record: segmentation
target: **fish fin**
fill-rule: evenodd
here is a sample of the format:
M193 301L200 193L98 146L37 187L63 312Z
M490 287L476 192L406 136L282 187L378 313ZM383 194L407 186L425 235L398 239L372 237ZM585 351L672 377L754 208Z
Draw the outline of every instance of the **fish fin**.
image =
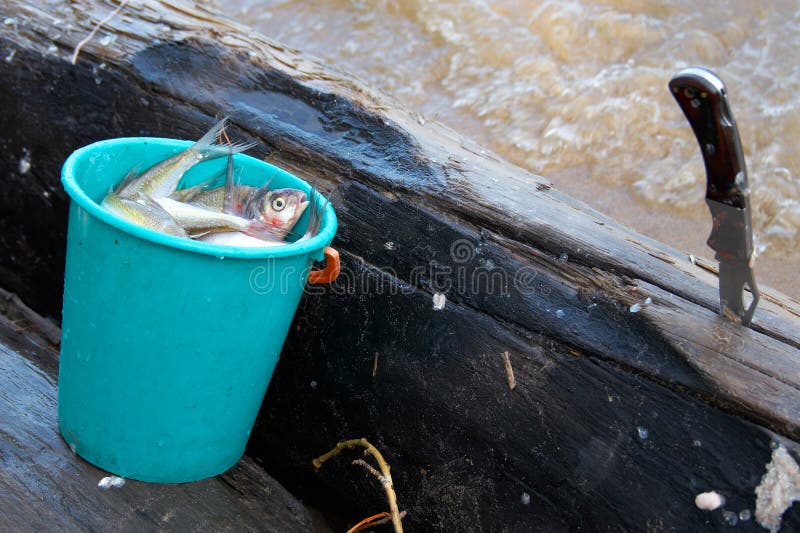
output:
M185 202L190 202L200 194L216 187L220 185L220 179L223 175L223 172L218 172L207 179L194 186L180 189L177 190L168 197L175 200Z
M238 143L234 143L230 145L221 145L213 144L202 149L196 149L199 152L204 160L218 158L226 155L230 153L241 153L257 145L257 142L240 142Z
M266 183L258 187L252 187L247 189L238 200L242 206L241 215L249 219L257 219L259 216L260 204L264 197L270 192L271 189L272 177Z
M146 194L142 194L142 201L138 202L149 208L167 215L171 218L174 218L169 213L157 200L150 196Z
M328 200L320 193L315 185L311 185L309 204L308 208L309 212L309 217L305 232L301 238L310 238L318 234L325 209L326 209Z
M215 143L221 132L228 122L228 117L225 117L215 125L192 146L192 149L200 155L205 160L224 156L233 153L239 153L251 148L257 144L254 142L241 142L228 145L220 145Z
M128 172L118 184L113 188L113 192L118 195L123 192L124 189L137 178L138 170L142 163L138 163L132 168Z
M234 164L233 151L231 150L228 155L227 161L226 172L225 186L223 204L223 212L231 213L235 205L234 190Z
M215 144L221 132L227 123L229 117L225 117L218 122L193 145L192 148L200 152Z

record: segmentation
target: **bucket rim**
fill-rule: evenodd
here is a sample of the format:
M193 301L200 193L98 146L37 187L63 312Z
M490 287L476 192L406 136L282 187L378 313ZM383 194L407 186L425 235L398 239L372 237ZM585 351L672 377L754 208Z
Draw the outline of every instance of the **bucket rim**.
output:
M168 235L139 225L110 213L88 196L76 179L76 167L82 159L101 149L116 149L134 144L150 143L169 148L184 149L192 145L194 141L155 137L123 137L98 141L77 149L71 153L62 167L61 178L62 185L72 201L92 215L103 222L135 237L165 246L191 252L220 257L241 258L275 258L295 256L317 252L330 244L337 230L338 222L330 201L317 191L327 202L318 234L310 239L278 246L260 247L239 247L206 242L178 236ZM245 154L240 153L233 156L237 159L249 159L257 164L282 171L303 184L306 192L310 193L311 187L306 181L279 167Z

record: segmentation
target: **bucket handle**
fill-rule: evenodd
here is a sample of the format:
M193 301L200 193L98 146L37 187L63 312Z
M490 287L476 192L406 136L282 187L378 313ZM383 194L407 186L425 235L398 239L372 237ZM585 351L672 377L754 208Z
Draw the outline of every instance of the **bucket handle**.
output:
M340 272L340 259L338 251L329 246L324 248L324 253L326 264L323 270L312 270L308 276L308 282L312 284L325 284L333 282L338 276Z

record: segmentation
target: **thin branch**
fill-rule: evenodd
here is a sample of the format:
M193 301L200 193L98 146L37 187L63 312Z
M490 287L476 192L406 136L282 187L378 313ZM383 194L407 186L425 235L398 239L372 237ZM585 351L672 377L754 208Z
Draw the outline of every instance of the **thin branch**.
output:
M513 370L509 356L509 352L506 351L501 354L503 359L503 362L505 370L508 383L509 389L512 390L516 387L516 383L514 375Z
M394 489L389 466L384 459L378 450L364 438L339 442L331 451L313 460L313 464L317 469L321 468L323 463L347 449L355 448L360 446L365 448L365 453L373 456L376 460L379 466L383 479L382 483L384 487L390 507L392 522L396 533L402 533L403 531L400 513L397 504L396 495Z
M392 520L390 513L384 512L386 516L373 522L366 523L356 530L355 529L351 529L354 533L370 527L384 524ZM400 518L404 519L407 514L407 511L403 511L399 513Z
M365 468L383 484L387 482L386 478L377 470L362 459L357 459L352 462L352 464L361 466Z
M366 526L377 525L378 521L381 519L389 518L391 516L389 512L382 512L364 519L359 522L354 526L347 531L347 533L355 533L360 530L366 527Z
M78 43L75 48L70 62L75 66L79 54L84 45L88 43L96 34L102 26L106 24L116 16L127 4L129 0L122 0L118 7L114 10L106 17L99 22L92 30L89 35Z

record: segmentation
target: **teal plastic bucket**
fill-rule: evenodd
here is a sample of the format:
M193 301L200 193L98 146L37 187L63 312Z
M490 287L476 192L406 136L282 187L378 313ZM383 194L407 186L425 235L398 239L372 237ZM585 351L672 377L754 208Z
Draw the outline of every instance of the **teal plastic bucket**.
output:
M62 435L76 453L102 469L124 477L153 482L190 482L223 473L241 457L314 261L321 260L338 227L335 213L328 202L318 234L313 238L278 247L238 248L195 241L151 231L109 213L98 204L132 167L145 168L186 148L191 142L156 138L125 138L99 142L75 151L64 163L61 181L71 199L67 245L58 400L59 424ZM235 160L245 184L300 188L310 193L309 184L274 166L238 153ZM184 178L186 185L193 185L225 170L225 157L196 165ZM304 232L308 217L306 212L295 229Z

